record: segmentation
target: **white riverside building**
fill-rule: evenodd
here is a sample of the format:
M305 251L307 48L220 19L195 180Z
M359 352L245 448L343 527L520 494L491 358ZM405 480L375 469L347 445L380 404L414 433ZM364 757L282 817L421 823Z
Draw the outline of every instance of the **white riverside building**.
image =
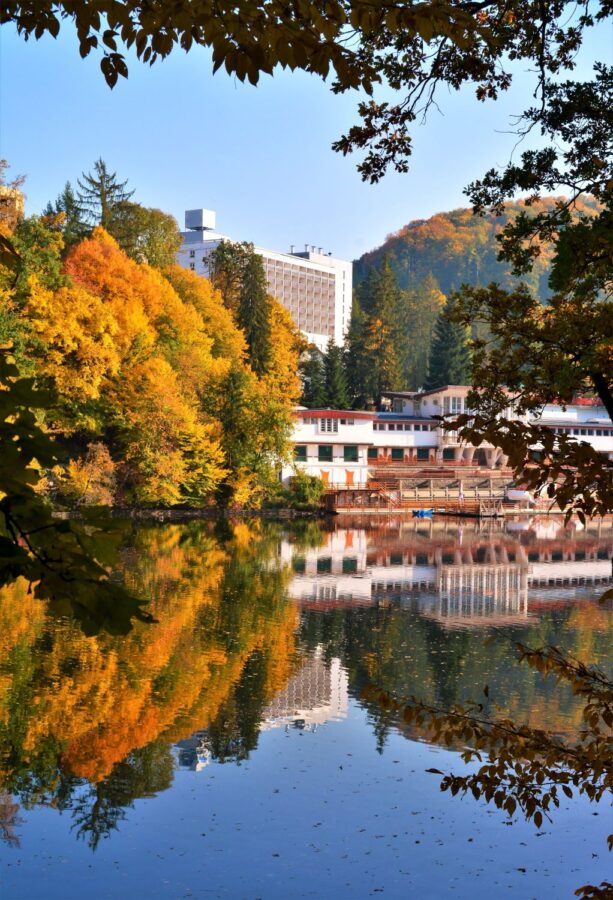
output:
M297 409L294 414L294 463L282 470L282 481L287 485L297 470L322 478L327 486L341 488L364 487L376 469L379 473L387 467L397 473L402 467L408 476L430 467L448 466L457 472L462 466L493 471L506 469L507 459L501 450L485 443L478 447L460 442L456 433L441 430L435 416L465 413L469 386L448 385L439 389L422 392L389 392L384 395L390 402L391 412L350 411L323 409ZM551 404L544 407L540 416L532 421L589 444L607 459L613 460L613 424L604 407L584 402L563 407ZM507 410L506 417L512 418L512 410Z
M352 298L352 262L336 258L319 247L304 245L306 250L286 253L255 247L255 252L262 256L269 291L290 313L295 323L309 341L324 351L330 338L340 347L343 343L350 321ZM209 276L208 257L221 242L234 240L216 231L216 213L210 210L198 209L185 211L185 230L182 234L183 242L177 256L178 264L205 277Z

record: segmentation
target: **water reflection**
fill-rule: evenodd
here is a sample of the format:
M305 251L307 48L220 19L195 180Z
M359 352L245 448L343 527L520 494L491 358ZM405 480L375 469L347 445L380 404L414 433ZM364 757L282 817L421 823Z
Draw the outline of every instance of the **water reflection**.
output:
M139 528L129 535L122 564L129 587L151 599L157 626L137 625L130 635L86 637L71 620L52 619L21 583L0 593L0 836L14 844L20 829L20 809L49 806L71 815L74 834L94 848L117 828L137 798L152 797L170 788L178 768L207 774L213 762L241 764L256 750L261 732L281 728L307 732L346 716L350 702L369 682L398 693L419 693L425 701L448 704L477 694L485 682L505 713L566 732L578 727L578 704L570 693L515 664L510 641L516 636L531 644L554 643L590 662L606 662L611 632L611 613L594 602L611 573L613 534L610 524L570 530L551 520L497 524L387 521L333 523L327 530L308 522L290 530L271 523L165 525ZM380 709L371 708L370 725L380 752L394 723ZM486 645L482 637L495 627L498 638Z

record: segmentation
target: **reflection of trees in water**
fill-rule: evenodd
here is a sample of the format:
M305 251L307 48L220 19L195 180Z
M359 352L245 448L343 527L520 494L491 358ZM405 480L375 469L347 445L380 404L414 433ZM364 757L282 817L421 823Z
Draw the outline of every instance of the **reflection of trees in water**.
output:
M488 684L491 698L502 707L505 715L558 731L577 729L580 721L580 705L568 685L558 686L554 681L516 664L512 643L518 639L531 646L553 645L590 663L606 661L609 653L613 616L591 603L580 611L571 607L544 613L524 628L450 630L414 611L390 608L369 607L337 609L321 612L304 609L301 616L300 643L311 649L322 646L327 658L338 656L348 671L350 695L360 699L364 687L375 685L397 696L415 695L426 702L444 708L479 695L484 685ZM379 750L383 747L390 729L397 725L397 717L372 700L361 700L368 711Z
M515 665L507 639L484 645L485 630L450 630L418 611L394 606L302 611L298 628L298 608L286 600L289 572L277 565L280 526L224 522L215 526L199 523L138 528L124 554L127 581L133 589L150 597L159 625L138 625L129 636L87 638L70 622L45 619L44 606L29 598L26 585L15 585L0 604L0 787L17 798L9 804L44 804L72 811L75 832L94 847L115 828L135 801L166 789L173 779L169 745L197 731L205 732L207 749L220 761L242 761L257 747L261 720L268 703L283 689L309 653L317 651L325 663L337 657L348 671L350 693L356 698L371 683L400 695L413 693L442 707L477 694L485 683L508 715L562 730L572 727L577 707L570 693ZM534 645L553 643L590 662L607 654L612 614L587 604L544 613L522 629L504 632ZM376 703L364 700L380 752L396 719ZM297 548L321 545L323 533L309 522L293 536Z
M18 847L20 842L16 829L22 822L19 815L20 805L14 801L10 794L0 791L0 840L10 845Z
M92 850L96 849L101 838L106 838L126 816L126 810L132 807L137 799L154 797L158 793L167 789L172 784L174 760L169 744L162 740L133 751L121 762L115 765L108 777L94 784L83 782L84 790L71 792L70 806L74 822L73 828L79 838L86 840Z
M287 573L274 562L279 527L227 525L219 536L207 523L140 528L125 553L126 579L134 589L150 598L158 625L138 625L127 637L100 636L88 639L73 623L45 618L43 605L32 600L21 583L2 592L0 622L0 786L27 806L42 804L73 811L76 832L93 847L116 826L135 799L166 789L172 781L171 743L219 720L236 719L243 754L256 747L260 711L291 674L297 613L286 594Z

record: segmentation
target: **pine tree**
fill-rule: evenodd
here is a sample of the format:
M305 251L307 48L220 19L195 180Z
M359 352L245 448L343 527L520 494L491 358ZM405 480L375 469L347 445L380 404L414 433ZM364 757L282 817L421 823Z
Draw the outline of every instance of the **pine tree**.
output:
M348 385L343 363L343 350L335 344L334 340L330 338L324 360L326 401L329 407L335 409L347 409L349 405Z
M109 231L112 226L115 210L118 205L130 200L134 192L126 190L127 180L119 183L116 173L109 173L106 164L101 158L94 163L94 173L82 173L82 180L78 178L77 207L81 220L92 226L100 225Z
M326 406L327 400L324 365L320 351L314 347L300 364L300 374L303 384L303 390L301 403L308 408L322 408Z
M86 233L86 229L81 219L79 204L70 181L68 181L54 203L49 202L42 213L46 216L55 216L62 215L63 219L60 227L63 234L65 249L68 250L82 239Z
M449 317L453 308L450 297L439 315L435 328L432 342L428 377L425 386L429 390L450 384L463 385L470 384L471 376L471 358L466 330L463 326L451 321Z

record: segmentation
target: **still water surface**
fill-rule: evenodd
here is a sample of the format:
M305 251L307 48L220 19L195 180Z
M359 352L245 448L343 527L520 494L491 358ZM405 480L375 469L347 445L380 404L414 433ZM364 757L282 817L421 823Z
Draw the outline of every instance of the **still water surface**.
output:
M399 727L382 709L360 698L368 684L442 704L479 696L485 683L505 714L570 735L578 728L580 710L571 693L514 662L513 641L554 645L610 670L613 614L594 602L610 579L613 538L611 523L579 531L548 520L499 524L412 521L336 522L328 530L311 523L292 528L270 523L157 525L131 529L120 564L131 588L150 598L158 625L137 625L127 637L85 637L70 620L52 619L20 584L0 594L0 897L7 898L349 898L380 896L391 898L571 898L576 886L610 877L605 838L611 827L610 808L567 799L543 832L476 801L443 795L428 767L459 771L464 767L456 753L430 745L416 730Z

